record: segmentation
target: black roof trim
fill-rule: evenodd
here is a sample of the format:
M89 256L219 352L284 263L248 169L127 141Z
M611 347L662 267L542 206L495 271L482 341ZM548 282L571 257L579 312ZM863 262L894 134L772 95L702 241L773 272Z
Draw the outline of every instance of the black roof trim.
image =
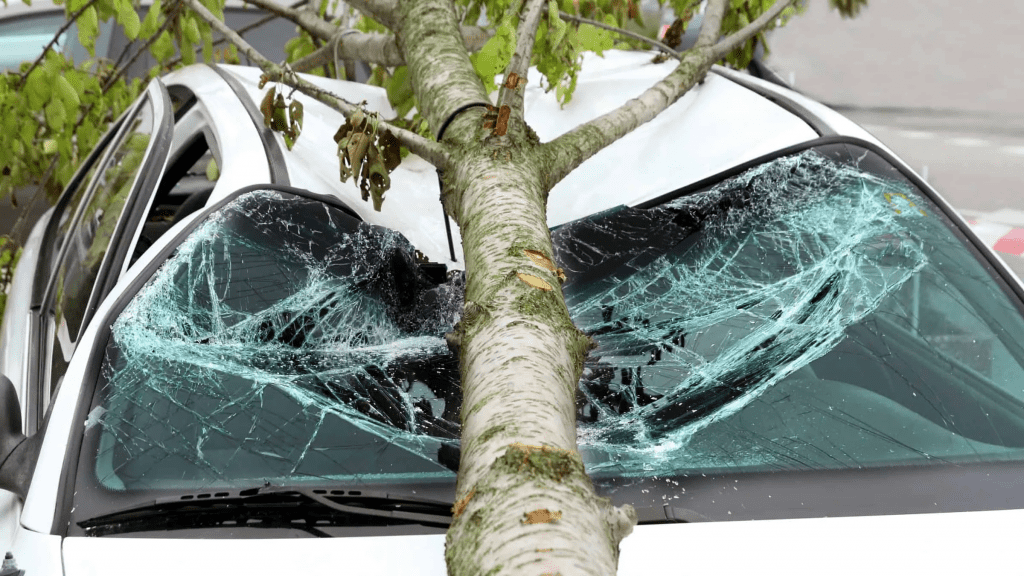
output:
M272 130L264 125L263 116L256 104L249 97L245 89L237 78L216 64L208 64L229 86L246 109L254 126L259 134L265 150L270 171L271 183L288 186L290 182L283 153Z
M755 82L741 73L721 67L715 67L713 72L746 88L765 98L798 117L811 127L819 136L834 136L839 135L817 116L793 100Z

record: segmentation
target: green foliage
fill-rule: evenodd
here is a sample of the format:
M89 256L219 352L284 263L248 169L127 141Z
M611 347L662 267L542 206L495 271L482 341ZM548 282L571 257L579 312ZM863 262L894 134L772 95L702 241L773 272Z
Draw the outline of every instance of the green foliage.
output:
M515 30L511 19L504 19L497 27L495 35L489 39L481 49L470 57L477 74L483 83L488 93L492 92L497 89L494 77L504 71L508 64L515 49Z
M95 7L91 6L79 17L77 22L78 30L78 37L80 42L89 52L91 56L95 57L95 41L99 32L98 15Z
M625 27L628 22L643 23L638 0L575 0L550 0L536 36L531 64L536 65L543 76L546 90L555 90L559 100L563 105L571 99L584 52L595 52L600 55L604 50L617 46L628 47L640 47L639 41L631 40L625 42L612 32L586 24L567 23L558 16L560 11L583 16L617 27ZM489 93L497 89L494 77L504 71L515 48L515 30L519 22L519 3L511 0L456 0L457 5L463 9L462 23L475 24L483 16L496 29L496 33L479 52L471 57L475 70Z
M8 235L0 236L0 316L2 316L5 308L7 296L13 277L14 271L22 251L21 247Z
M555 90L558 101L563 105L569 102L575 89L578 73L582 66L583 54L588 51L602 55L604 50L614 47L613 33L587 24L568 24L559 18L557 5L553 0L549 0L548 18L542 22L539 28L535 46L533 62L544 77L546 91ZM607 13L602 18L602 22L617 27L618 22L613 14Z
M765 56L769 53L765 32L783 26L794 16L804 10L803 4L797 1L796 6L790 6L783 10L780 17L769 23L763 30L726 56L724 60L727 65L737 69L743 69L747 67L752 59L758 43L765 49ZM722 22L721 36L727 36L738 31L754 20L773 6L777 0L731 0ZM863 2L867 0L848 0Z
M383 81L383 86L386 90L390 102L395 109L398 117L403 118L406 116L415 104L415 96L413 92L410 76L406 66L396 67L393 73Z
M845 18L852 18L858 15L861 9L867 6L867 0L829 0L831 8L839 11L840 15Z
M114 62L118 55L97 54L95 50L101 24L112 20L128 38L137 40L133 47L139 50L148 49L160 63L150 71L150 76L195 60L195 48L201 44L204 61L215 57L210 26L177 2L154 1L142 18L133 0L66 0L65 9L67 17L78 16L75 22L80 43L88 49L91 58L81 62L72 61L69 55L55 49L42 52L38 61L22 64L19 70L0 75L0 198L10 197L14 189L41 184L51 202L70 179L78 164L96 144L111 122L133 102L146 86L142 79L125 79L123 67L135 57L130 51L118 62ZM223 0L200 0L210 11L223 18ZM223 52L224 59L238 61L233 47ZM180 54L180 62L173 61Z

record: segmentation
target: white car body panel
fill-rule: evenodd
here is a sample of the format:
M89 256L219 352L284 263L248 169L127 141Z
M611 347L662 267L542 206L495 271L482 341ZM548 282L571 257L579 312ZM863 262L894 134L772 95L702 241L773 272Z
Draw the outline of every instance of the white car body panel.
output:
M623 204L633 205L669 192L761 155L817 137L816 133L804 122L763 98L713 73L657 117L596 154L555 186L549 197L548 224L554 226ZM674 63L650 64L653 53L607 51L604 58L586 53L576 90L571 101L561 111L553 91L546 94L540 86L540 74L532 69L524 100L527 120L545 143L583 123L611 111L640 94L674 69ZM636 166L657 166L658 170L643 170L639 179ZM684 138L681 134L701 134L703 139ZM608 187L607 182L620 182L620 187ZM741 139L736 137L737 132L746 135ZM673 131L664 130L671 124Z
M780 573L805 576L828 574L934 574L1003 573L1016 562L1017 535L1024 524L1024 512L1017 510L894 516L728 522L639 526L620 545L619 576L694 573L721 574ZM66 538L63 547L66 576L135 576L143 566L146 574L156 576L243 574L299 574L313 576L343 573L389 576L409 575L444 576L444 535L428 536L376 537L342 539L234 540L175 540L171 549L165 540L136 538Z
M224 157L219 164L220 174L211 197L211 202L249 184L270 181L270 171L263 146L258 133L252 123L248 121L248 112L231 90L211 67L195 66L173 72L163 77L165 85L180 83L190 87L198 101L186 117L195 113L195 121L202 121L212 130L215 143L209 143L212 147L216 146ZM224 122L223 118L235 118L236 122ZM182 144L176 137L172 148ZM186 127L185 133L190 132Z
M5 546L0 553L11 551L17 564L18 569L23 570L26 576L40 576L45 575L60 576L65 573L61 553L62 540L60 536L34 532L22 529L14 537L13 545ZM0 541L4 540L0 536Z

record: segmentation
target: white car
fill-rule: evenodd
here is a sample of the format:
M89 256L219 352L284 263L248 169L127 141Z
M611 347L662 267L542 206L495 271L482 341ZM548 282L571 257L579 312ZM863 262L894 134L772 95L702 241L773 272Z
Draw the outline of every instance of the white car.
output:
M443 217L435 168L412 155L396 170L381 213L362 201L356 185L339 183L332 136L342 116L305 98L305 129L291 152L261 123L257 69L206 65L181 69L152 84L85 162L56 207L36 224L16 272L0 336L0 548L26 576L173 574L444 574L444 543L459 456L458 365L442 338L461 314L462 256L458 230ZM551 191L549 222L573 320L600 345L587 359L577 403L580 448L599 493L637 508L641 524L622 543L619 573L953 573L1015 570L1024 495L1024 287L941 197L868 133L829 109L783 87L720 68L660 116L586 162ZM539 88L526 92L526 117L544 142L636 96L674 66L650 63L652 53L609 52L587 57L575 96L564 110ZM310 77L338 95L392 117L383 89Z

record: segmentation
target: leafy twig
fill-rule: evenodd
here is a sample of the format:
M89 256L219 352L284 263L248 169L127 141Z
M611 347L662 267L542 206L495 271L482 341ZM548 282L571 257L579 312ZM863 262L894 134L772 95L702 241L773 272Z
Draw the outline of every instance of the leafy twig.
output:
M563 12L559 12L559 17L564 20L580 23L587 24L623 35L646 43L672 56L677 59L681 59L681 53L659 41L647 37L624 29L606 24L602 22L578 16L573 15Z
M347 118L361 109L356 105L317 87L301 78L297 74L270 61L242 38L218 19L196 0L183 0L197 15L205 20L229 40L263 70L268 81L283 82L339 111ZM437 167L447 163L448 155L444 147L413 132L405 130L386 122L380 122L404 146Z
M60 36L66 32L69 27L74 24L79 16L95 4L99 0L88 0L88 2L68 17L64 25L55 33L53 37L26 72L21 75L17 88L23 87L29 75L42 63L47 53L59 40Z

